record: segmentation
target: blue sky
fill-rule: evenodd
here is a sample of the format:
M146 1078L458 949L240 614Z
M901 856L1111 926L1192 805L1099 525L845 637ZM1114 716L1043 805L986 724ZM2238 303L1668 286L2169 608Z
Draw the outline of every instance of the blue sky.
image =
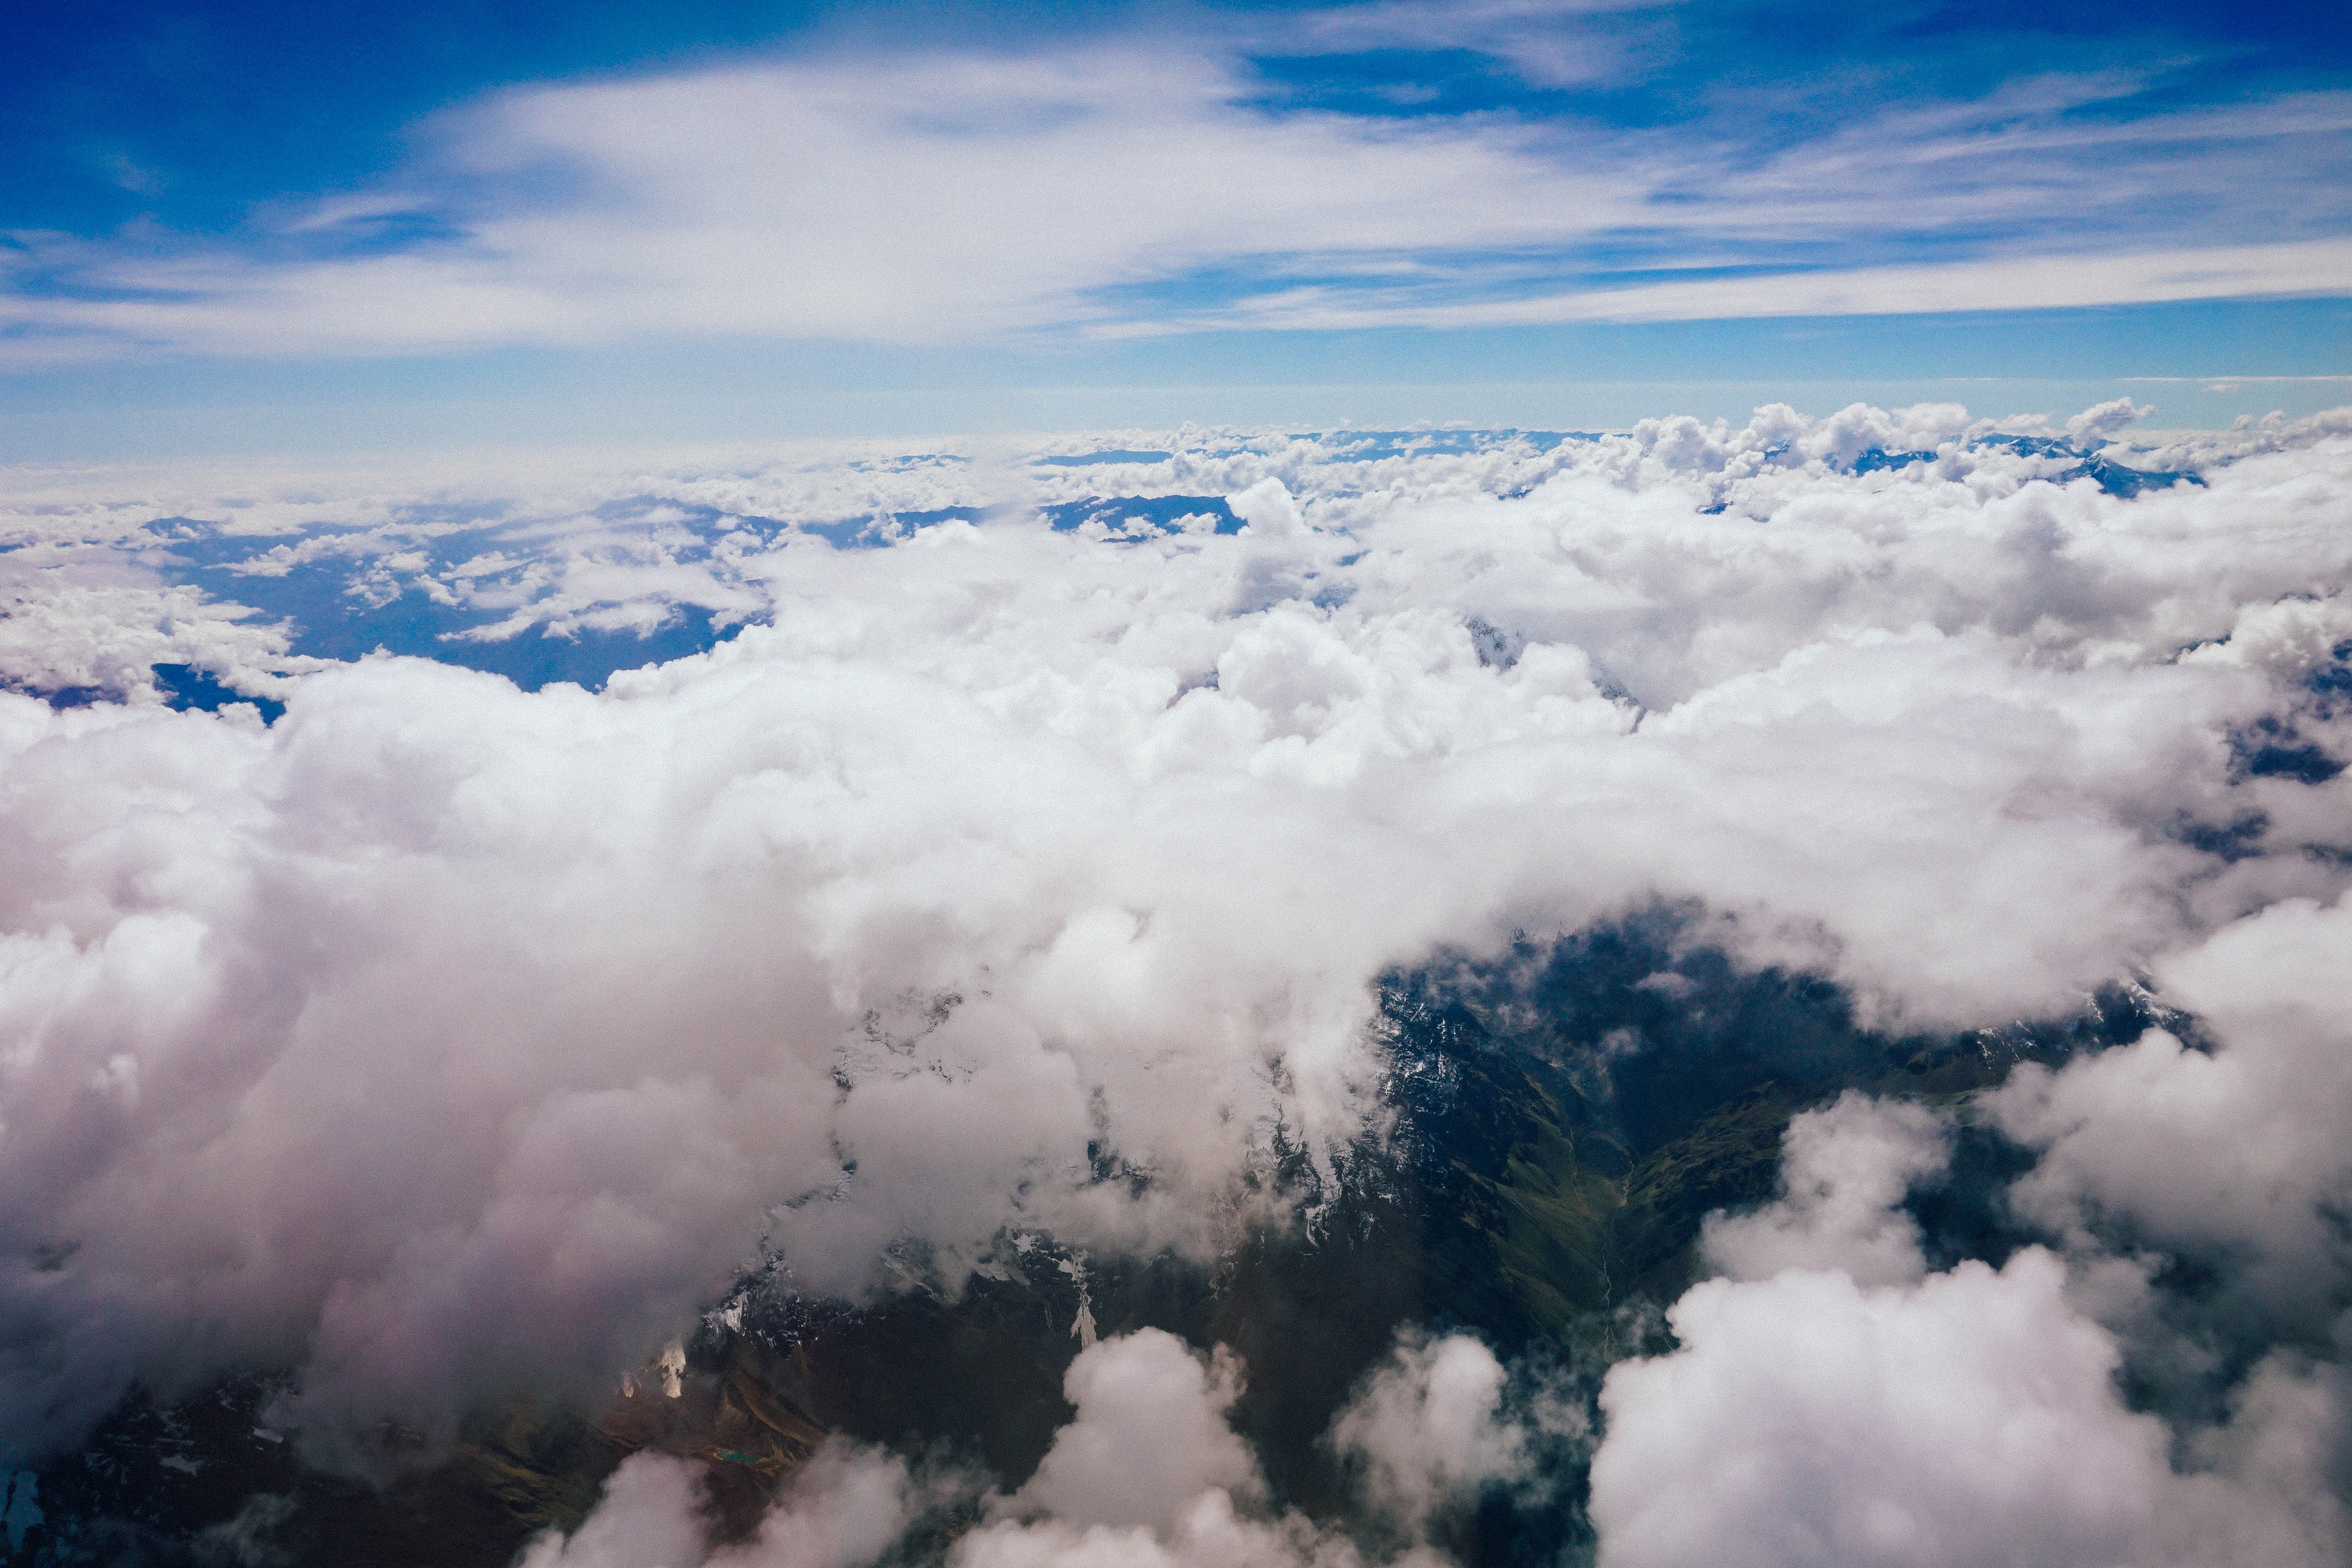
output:
M2339 5L1719 5L1654 0L1200 7L636 5L19 5L0 40L0 459L196 447L741 436L1159 418L1480 418L1738 399L1770 385L1813 403L1868 387L2126 388L2184 418L2344 402L2352 351L2352 26Z

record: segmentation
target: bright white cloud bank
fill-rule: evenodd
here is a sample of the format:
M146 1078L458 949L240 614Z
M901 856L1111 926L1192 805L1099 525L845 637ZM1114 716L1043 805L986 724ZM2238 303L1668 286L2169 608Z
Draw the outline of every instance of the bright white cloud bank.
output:
M771 618L708 655L617 677L601 695L387 656L285 677L283 719L0 698L0 1421L16 1443L68 1438L135 1379L166 1393L240 1365L299 1366L284 1414L327 1456L386 1417L444 1437L469 1403L513 1389L600 1390L772 1246L808 1289L857 1290L901 1239L924 1241L949 1280L1005 1224L1048 1227L1074 1244L1210 1252L1245 1218L1238 1180L1279 1123L1321 1148L1362 1128L1380 1068L1370 984L1386 966L1686 900L1739 957L1816 968L1885 1021L1964 1026L2069 1010L2089 986L2138 972L2213 1024L2210 1056L2162 1037L2010 1085L1990 1114L2042 1158L2020 1195L2063 1249L1933 1275L1892 1202L1939 1168L1948 1128L1928 1113L1848 1101L1796 1124L1784 1202L1708 1232L1723 1269L1676 1309L1682 1351L1616 1373L1592 1503L1610 1563L2086 1562L2324 1560L2340 1527L2321 1483L2335 1376L2281 1352L2186 1459L2114 1392L2117 1345L2150 1332L2147 1279L2117 1228L2227 1268L2226 1321L2326 1355L2344 1287L2347 804L2347 778L2248 770L2258 742L2352 753L2352 727L2312 681L2352 633L2352 437L2340 416L2147 450L2207 479L2120 500L1937 407L1713 426L1669 419L1596 442L1344 462L1314 441L1179 439L1177 455L1104 470L1134 494L1228 495L1246 531L1048 529L1033 511L1076 481L982 452L919 481L997 512L845 551L793 523L904 471L799 465L618 477L600 491L786 522L688 569L655 521L620 553L584 480L500 503L541 537L544 621L734 596ZM1081 1356L1055 1457L957 1550L972 1564L1311 1561L1354 1549L1267 1510L1223 1412L1241 1372L1141 1334ZM11 475L19 603L135 651L226 635L133 569L137 524L208 510L184 477ZM1512 1476L1525 1440L1494 1426L1491 1357L1412 1346L1339 1426L1410 1552L1433 1498ZM217 487L253 524L336 535L453 595L493 591L394 550L412 500L463 510L479 476L399 497L313 475ZM890 1458L841 1452L778 1515L775 1562L867 1562L916 1486ZM698 1552L683 1478L650 1458L623 1469L609 1520L541 1554L569 1564ZM255 683L284 647L267 627L201 649L221 673ZM1095 1175L1104 1152L1150 1177L1142 1195ZM1855 475L1871 448L1929 455Z

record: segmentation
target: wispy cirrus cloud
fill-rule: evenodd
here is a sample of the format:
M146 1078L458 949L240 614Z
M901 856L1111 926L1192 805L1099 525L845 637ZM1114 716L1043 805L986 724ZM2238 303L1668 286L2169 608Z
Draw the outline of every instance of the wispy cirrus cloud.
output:
M2026 79L1976 99L1868 110L1810 135L1760 134L1750 112L1643 130L1526 108L1398 116L1288 104L1225 45L1192 38L1036 53L771 59L512 89L431 125L425 155L392 180L269 214L230 240L19 236L0 302L0 354L20 364L141 352L343 356L722 336L923 344L1191 331L1888 313L2351 291L2352 93L2315 93L2214 108L2140 112L2146 80L2115 73ZM1347 13L1357 33L1422 16ZM1523 6L1472 16L1517 26Z
M1102 316L1087 294L1105 286L1164 279L1240 256L1410 254L1438 247L1545 246L1639 216L1640 188L1619 174L1579 172L1541 155L1538 128L1507 122L1390 124L1325 113L1278 115L1239 106L1237 81L1212 61L1114 52L1019 60L939 58L850 66L762 65L513 92L452 119L397 202L377 195L298 217L269 237L312 253L272 258L219 246L135 258L107 243L35 243L27 255L61 285L11 296L4 309L18 340L71 335L226 352L392 352L683 331L927 342L1050 326ZM389 216L433 215L453 237L383 251L363 242Z
M1337 53L1369 50L1468 51L1492 57L1526 82L1543 87L1581 86L1639 68L1645 58L1660 52L1662 35L1670 34L1675 0L1480 0L1438 5L1423 0L1372 0L1371 4L1336 6L1291 23L1264 40L1269 47Z
M1579 321L1655 321L2040 310L2119 304L2352 292L2352 237L2272 245L2200 247L2126 255L2053 255L1897 267L1765 272L1472 301L1412 302L1366 289L1299 287L1244 300L1221 314L1164 322L1133 321L1101 329L1107 335L1144 335L1227 327L1292 330L1339 330L1387 326L1448 328L1531 326Z

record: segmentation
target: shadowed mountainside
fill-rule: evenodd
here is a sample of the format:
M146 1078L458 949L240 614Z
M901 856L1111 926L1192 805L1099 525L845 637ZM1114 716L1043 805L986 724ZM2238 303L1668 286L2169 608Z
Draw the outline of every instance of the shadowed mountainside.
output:
M1964 1131L1951 1181L1913 1199L1933 1255L1999 1257L2016 1242L1999 1194L2015 1167L1998 1138L1966 1125L1966 1100L2016 1066L2129 1040L2153 1022L2190 1028L2133 988L2105 992L2070 1020L1952 1037L1892 1037L1860 1027L1841 992L1807 975L1746 972L1687 937L1687 918L1660 910L1620 925L1479 963L1448 957L1387 979L1381 998L1393 1124L1321 1166L1286 1147L1258 1178L1294 1200L1295 1224L1251 1234L1213 1269L1173 1258L1087 1258L1034 1234L1008 1232L961 1290L919 1286L865 1307L807 1300L755 1276L674 1357L594 1415L517 1405L478 1420L452 1457L382 1488L306 1470L261 1415L277 1385L250 1377L164 1406L135 1395L81 1448L14 1475L0 1565L239 1563L456 1568L505 1564L537 1531L576 1525L626 1454L651 1447L701 1461L722 1533L748 1534L781 1478L833 1430L991 1472L1008 1489L1026 1478L1070 1414L1060 1383L1083 1338L1154 1327L1237 1352L1250 1376L1232 1419L1257 1449L1277 1500L1328 1520L1348 1511L1347 1479L1318 1438L1403 1330L1465 1331L1589 1392L1611 1361L1669 1344L1661 1310L1696 1278L1696 1245L1705 1215L1770 1197L1788 1119L1851 1088L1962 1107ZM1548 1562L1583 1531L1578 1487L1534 1516L1490 1506L1452 1523L1446 1542L1473 1564Z

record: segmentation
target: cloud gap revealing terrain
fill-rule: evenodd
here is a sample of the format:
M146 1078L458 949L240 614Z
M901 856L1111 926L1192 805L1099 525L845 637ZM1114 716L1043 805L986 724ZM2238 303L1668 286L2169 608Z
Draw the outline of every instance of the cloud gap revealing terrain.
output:
M1368 1568L1380 1564L2325 1564L2352 1551L2352 412L2166 435L2125 402L2063 419L1981 419L1950 405L1590 432L1182 430L688 458L596 472L551 458L394 468L17 468L0 473L0 1563L509 1564L538 1568Z

